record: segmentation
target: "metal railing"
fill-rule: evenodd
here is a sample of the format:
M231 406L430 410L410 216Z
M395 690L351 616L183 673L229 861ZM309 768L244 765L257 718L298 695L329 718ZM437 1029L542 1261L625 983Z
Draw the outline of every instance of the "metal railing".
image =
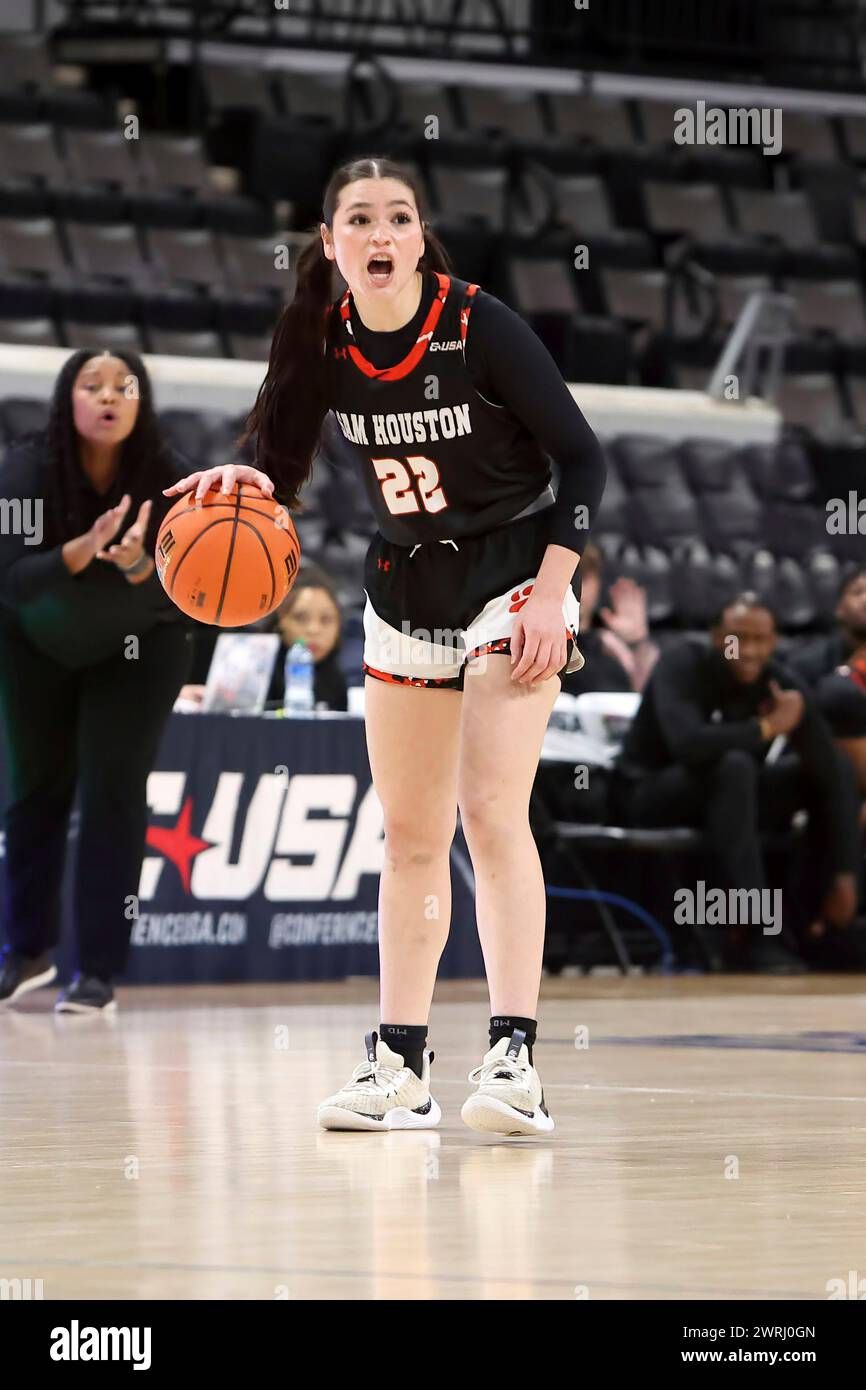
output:
M865 90L866 0L690 0L588 0L586 9L577 9L567 0L60 0L67 15L65 30L74 34L120 31L157 37L221 38L241 45L266 42L278 46L300 43L320 47L368 45L380 52L435 57L465 55L502 58L519 54L546 65L652 74L726 77L733 69L742 80L782 81L832 89Z

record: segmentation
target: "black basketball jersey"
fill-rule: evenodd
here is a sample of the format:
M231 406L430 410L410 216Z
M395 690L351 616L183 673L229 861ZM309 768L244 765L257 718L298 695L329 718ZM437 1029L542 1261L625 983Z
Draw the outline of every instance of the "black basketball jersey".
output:
M349 290L330 310L326 343L332 369L330 404L339 429L358 454L364 480L380 533L393 544L408 545L479 535L516 516L535 499L551 481L550 461L527 428L505 407L488 402L474 387L465 361L465 343L474 296L480 287L437 272L438 288L414 346L398 365L381 369L374 367L358 348L352 329L353 302Z

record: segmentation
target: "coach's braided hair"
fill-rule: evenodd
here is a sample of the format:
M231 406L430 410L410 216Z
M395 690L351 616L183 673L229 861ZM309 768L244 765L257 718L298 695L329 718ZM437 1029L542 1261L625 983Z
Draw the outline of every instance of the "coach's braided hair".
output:
M79 438L74 421L72 392L75 381L84 363L108 351L94 346L77 350L66 359L55 381L45 430L31 435L32 440L44 447L48 462L47 492L49 533L57 545L88 530L81 511L80 488L82 473L79 455ZM141 358L131 350L111 349L109 355L123 361L134 379L139 401L136 422L129 436L122 442L119 467L123 490L131 495L131 505L125 519L125 526L133 523L143 500L159 495L161 489L176 480L171 470L171 453L160 427L154 407L150 380ZM145 547L151 551L158 522L157 508L153 510Z
M294 298L282 310L274 332L266 374L237 444L240 449L256 435L256 465L273 479L280 499L292 510L299 510L299 493L311 471L327 409L328 362L324 352L325 313L332 300L332 263L325 255L318 227L298 258ZM424 227L425 249L418 266L444 272L452 270L448 256L438 237L427 227L424 192L410 170L391 159L371 157L344 164L332 174L324 194L322 221L331 229L339 195L348 184L368 178L394 178L411 188Z

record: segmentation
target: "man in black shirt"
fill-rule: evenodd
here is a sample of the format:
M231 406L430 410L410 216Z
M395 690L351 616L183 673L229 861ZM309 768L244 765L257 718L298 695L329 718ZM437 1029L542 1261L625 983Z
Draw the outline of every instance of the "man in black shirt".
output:
M615 781L617 815L636 827L701 826L724 890L765 890L766 878L759 832L787 829L796 811L808 810L810 848L800 859L811 880L802 892L786 894L786 907L795 901L805 915L798 925L805 936L819 924L832 933L847 924L856 912L859 851L856 790L852 769L835 747L829 729L805 687L774 657L777 635L773 615L755 594L742 594L725 607L711 631L711 646L705 647L686 639L663 654L653 673L619 759ZM786 973L803 966L782 944L783 938L728 918L723 954L730 966L752 965ZM767 754L780 737L787 742L781 755L767 762ZM789 926L794 915L791 909L785 915Z

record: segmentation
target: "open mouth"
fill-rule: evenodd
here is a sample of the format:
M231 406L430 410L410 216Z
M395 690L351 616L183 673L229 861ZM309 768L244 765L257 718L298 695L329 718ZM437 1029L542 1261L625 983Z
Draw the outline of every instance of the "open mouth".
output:
M386 284L393 276L393 262L390 256L382 255L375 255L367 262L367 271L373 281L378 284Z
M112 410L106 410L100 413L100 419L102 422L111 423L115 422L117 418L116 412Z

